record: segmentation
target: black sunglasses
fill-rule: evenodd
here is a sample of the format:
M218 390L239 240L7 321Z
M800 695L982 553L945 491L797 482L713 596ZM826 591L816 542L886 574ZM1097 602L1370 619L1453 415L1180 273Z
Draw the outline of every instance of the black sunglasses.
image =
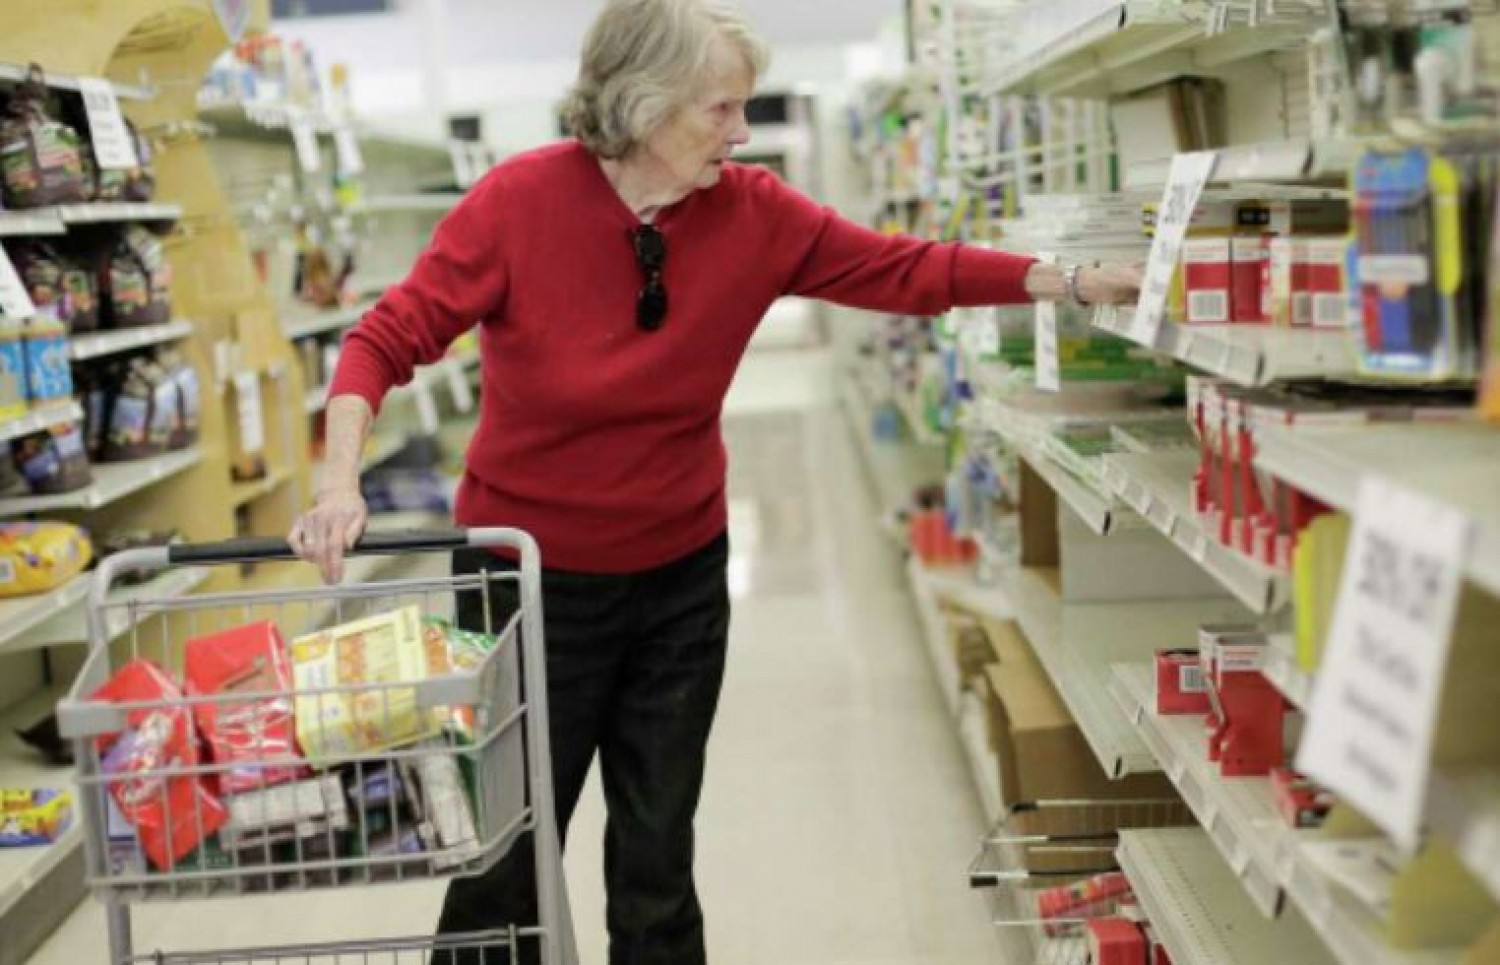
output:
M637 261L645 275L645 283L638 295L636 307L636 323L642 331L656 331L663 326L668 309L668 296L662 281L662 276L666 255L665 238L654 225L641 224L632 231L633 246Z

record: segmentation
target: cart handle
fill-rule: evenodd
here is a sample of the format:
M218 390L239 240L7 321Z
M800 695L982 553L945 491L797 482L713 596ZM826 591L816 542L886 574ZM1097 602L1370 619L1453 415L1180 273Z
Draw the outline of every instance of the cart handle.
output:
M443 529L426 530L369 531L344 555L351 556L433 552L464 547L519 547L512 531L489 529ZM166 547L166 562L170 565L220 565L244 562L297 559L296 555L283 538L238 538L223 541L197 544L174 544Z

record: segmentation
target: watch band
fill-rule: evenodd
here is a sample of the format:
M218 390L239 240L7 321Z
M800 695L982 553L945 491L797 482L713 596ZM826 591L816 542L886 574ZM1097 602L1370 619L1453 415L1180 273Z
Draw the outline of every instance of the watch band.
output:
M1081 266L1077 264L1071 264L1064 271L1065 290L1069 298L1075 305L1084 306L1088 304L1081 296L1079 286Z

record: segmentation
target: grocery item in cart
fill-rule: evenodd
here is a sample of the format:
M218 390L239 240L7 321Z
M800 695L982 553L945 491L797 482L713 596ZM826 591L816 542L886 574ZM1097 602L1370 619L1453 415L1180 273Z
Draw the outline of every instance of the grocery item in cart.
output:
M163 775L166 770L197 766L200 761L190 713L178 686L161 667L149 660L136 660L124 666L90 697L93 701L147 704L127 711L127 730L100 739L107 790L122 816L134 829L141 849L155 868L166 870L197 849L207 837L217 832L227 819L226 809L201 777Z
M0 598L47 592L69 582L89 565L92 551L88 536L78 526L57 522L28 523L28 522L0 524Z
M325 838L332 832L342 832L350 828L350 817L341 777L337 774L326 774L319 777L230 796L226 800L230 817L220 834L221 846L231 850L261 849L302 839Z
M72 795L68 791L47 789L0 789L0 848L38 846L53 843L71 826L73 813Z
M282 637L273 622L264 621L193 639L185 647L184 674L188 695L218 699L193 704L193 717L214 762L228 768L217 775L221 794L233 795L299 779L307 770L298 764L265 764L297 758L291 693L292 677ZM234 694L248 695L242 700L224 700ZM236 805L230 801L232 815Z
M434 866L440 869L457 865L474 857L478 842L471 801L455 758L438 744L433 752L422 755L405 763L408 786L415 786L420 796L421 819L417 828L429 850L442 853L434 857Z
M290 646L296 690L295 714L298 742L307 758L314 762L376 751L411 743L436 735L441 729L445 715L441 709L419 710L414 689L400 686L450 671L446 651L429 645L422 634L420 609L414 605L298 638ZM311 693L336 687L357 687L361 689L334 693Z
M440 651L445 653L453 671L464 673L476 673L486 658L496 647L499 638L491 634L465 630L442 618L424 617L422 623L424 641L429 653ZM456 705L450 709L449 725L460 738L469 741L474 739L476 724L474 707L466 705Z

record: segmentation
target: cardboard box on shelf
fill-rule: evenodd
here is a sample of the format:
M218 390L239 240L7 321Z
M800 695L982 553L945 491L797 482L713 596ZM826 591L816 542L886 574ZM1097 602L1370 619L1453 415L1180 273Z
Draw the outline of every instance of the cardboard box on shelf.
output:
M958 667L961 684L964 689L972 689L975 679L983 675L985 665L991 661L992 657L987 637L978 620L973 616L950 608L944 608L944 621L949 648Z
M1018 622L1014 619L1004 620L989 618L980 621L986 640L990 661L1005 666L1020 664L1029 664L1035 661L1035 655Z

